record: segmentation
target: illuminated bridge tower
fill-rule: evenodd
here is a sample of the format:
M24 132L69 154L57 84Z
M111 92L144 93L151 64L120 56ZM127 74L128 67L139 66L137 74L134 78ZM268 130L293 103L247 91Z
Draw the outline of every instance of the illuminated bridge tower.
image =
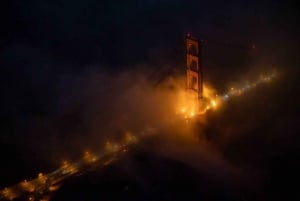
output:
M186 41L186 55L187 61L186 59L187 75L187 91L195 95L198 99L202 99L203 97L203 75L200 57L201 53L201 45L200 41L196 38L193 37L189 34L187 34Z

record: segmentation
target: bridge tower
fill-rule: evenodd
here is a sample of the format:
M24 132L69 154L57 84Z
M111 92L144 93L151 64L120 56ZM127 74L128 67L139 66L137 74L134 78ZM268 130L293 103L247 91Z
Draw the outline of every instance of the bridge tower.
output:
M187 91L191 94L193 94L193 97L197 97L197 99L202 99L203 97L203 75L201 61L201 43L198 39L194 37L189 34L187 34L186 39L186 66L187 72L186 70L187 76Z

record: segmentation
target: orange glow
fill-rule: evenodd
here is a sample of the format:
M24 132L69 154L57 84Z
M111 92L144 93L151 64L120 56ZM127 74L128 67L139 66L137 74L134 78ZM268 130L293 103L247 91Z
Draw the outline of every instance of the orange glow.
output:
M222 95L217 95L215 90L211 87L204 83L203 99L198 100L198 96L196 92L189 92L185 90L181 90L178 95L177 102L176 114L184 117L185 119L192 118L198 115L204 115L207 111L213 109L215 110L220 108L222 102L226 101L232 97L236 97L242 95L248 90L257 86L263 83L270 83L273 79L273 78L277 77L277 73L275 70L273 73L265 75L261 74L258 79L250 83L247 81L245 81L246 84L235 86L230 87L228 91Z
M215 100L211 100L211 103L214 108L218 107L217 106L217 104Z
M33 192L35 188L34 187L31 183L26 180L24 180L21 184L22 188L26 191L31 192Z
M68 161L64 160L63 162L62 160L62 168L65 168L69 166L69 165Z
M190 117L194 117L195 115L194 111L193 110L190 114Z
M275 71L274 73L267 75L260 75L254 82L245 81L241 84L227 89L226 93L217 95L215 90L211 87L205 84L203 92L203 99L198 100L198 94L181 89L178 94L172 92L172 98L167 99L173 101L163 105L169 105L167 113L173 115L172 111L176 111L176 114L181 117L180 120L185 120L182 122L189 122L189 120L198 116L203 115L210 110L216 110L225 106L223 103L232 98L242 95L249 90L262 84L270 84L277 75ZM78 162L71 163L67 161L63 161L60 169L58 169L59 175L53 176L54 179L62 173L61 179L63 179L67 176L71 176L79 171L81 171L84 166L82 164L96 165L92 162L97 162L97 165L107 166L108 165L118 158L121 153L125 153L129 150L131 145L139 142L143 138L141 138L130 131L126 131L123 138L119 141L107 141L101 150L101 154L97 155L98 152L93 153L89 151L85 151L80 161ZM0 199L4 197L11 200L20 195L20 191L30 194L27 192L33 192L40 187L45 184L48 179L52 180L52 173L46 174L39 173L37 178L30 181L24 180L16 185L17 189L13 186L12 188L6 188L0 191ZM155 133L157 127L145 126L145 133ZM179 133L182 131L189 131L190 126L181 126L183 128L175 127L181 129ZM60 187L58 186L50 186L48 190L54 191ZM205 118L199 118L201 123L205 123L207 119ZM183 132L185 139L188 134L194 132ZM102 158L102 152L104 155ZM189 135L187 139L189 139Z
M91 163L97 161L98 158L93 154L92 155L89 151L85 151L84 154L83 158L86 162Z
M204 85L204 95L203 93L204 98L200 100L198 100L197 95L196 93L184 91L180 91L180 92L177 99L178 100L176 114L183 116L185 119L192 118L198 115L202 115L206 113L207 110L212 109L210 108L216 109L218 104L216 100L216 96L215 90L214 90L210 87L206 85Z
M136 143L137 141L136 135L135 137L130 131L129 133L129 131L125 133L125 139L124 140L126 144Z

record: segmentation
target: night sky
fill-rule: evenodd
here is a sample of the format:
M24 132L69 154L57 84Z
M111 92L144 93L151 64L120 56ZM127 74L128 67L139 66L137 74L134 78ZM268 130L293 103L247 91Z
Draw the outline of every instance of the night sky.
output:
M55 161L59 153L69 154L65 150L76 148L69 142L71 138L77 138L76 145L80 139L91 138L89 125L86 121L91 113L90 103L108 104L109 100L101 102L102 99L118 99L118 92L112 93L102 88L105 84L113 85L111 89L118 90L119 85L113 81L119 74L140 71L145 72L145 78L155 84L166 77L185 73L185 34L190 33L205 41L203 48L203 67L206 81L222 92L231 83L238 82L247 75L275 68L281 73L281 81L276 85L278 90L265 88L269 93L270 98L262 98L263 94L267 96L264 90L258 91L259 101L269 100L273 104L266 110L258 103L249 103L245 100L229 105L235 112L223 117L218 114L212 117L206 132L211 134L222 133L217 125L227 124L227 131L234 128L234 123L227 119L239 119L243 117L241 113L259 109L270 114L252 129L240 133L247 133L245 138L236 138L229 143L224 143L223 139L210 137L230 160L237 161L244 165L249 163L235 158L243 158L232 154L234 145L255 164L255 158L250 156L259 154L257 150L241 146L245 141L251 142L266 154L262 158L270 161L260 173L271 177L261 187L266 200L278 200L291 192L296 193L293 188L282 189L278 178L282 179L285 185L293 185L284 177L287 171L289 179L300 174L293 167L299 167L299 135L299 82L297 76L299 72L299 23L299 10L296 1L257 0L247 1L231 1L137 0L120 1L74 0L10 0L1 4L0 65L1 89L0 112L1 116L0 133L1 157L4 165L1 161L0 187L14 183L41 170L49 171L58 165ZM281 134L274 140L261 142L259 136L265 132L276 132L267 128L275 124L279 125ZM238 108L242 104L249 108L238 112ZM99 87L102 91L99 96L90 95L96 93ZM253 139L248 135L253 132L257 133ZM249 99L254 101L256 95L252 94ZM256 49L247 48L254 44ZM246 117L252 121L256 117ZM236 129L235 134L241 130ZM261 148L266 145L266 149Z

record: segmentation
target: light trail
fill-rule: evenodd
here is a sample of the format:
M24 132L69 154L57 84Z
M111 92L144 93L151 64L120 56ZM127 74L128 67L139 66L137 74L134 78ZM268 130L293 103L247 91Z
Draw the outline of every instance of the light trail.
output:
M258 86L262 84L266 84L271 82L275 77L276 79L277 74L278 73L274 72L273 73L265 75L260 75L258 79L253 82L245 84L239 87L234 87L230 88L230 90L222 95L220 97L222 101L226 101L233 97L239 96L252 89L257 87Z
M128 149L139 141L138 137L128 132L124 134L124 139L118 142L107 141L99 153L93 153L89 151L85 151L82 158L75 162L63 161L62 166L52 172L45 174L39 173L37 177L31 180L25 180L19 183L4 189L0 191L0 200L12 200L19 197L25 196L27 200L41 200L41 197L48 201L51 197L51 193L59 189L61 182L70 177L88 172L97 167L103 167L110 164L123 154L127 153ZM205 88L206 92L206 96L204 100L200 102L200 106L194 101L184 101L185 105L180 108L176 113L183 116L185 119L194 118L205 113L209 110L216 110L222 103L227 101L234 97L239 96L252 89L255 88L261 84L269 83L277 76L276 72L265 75L261 75L258 79L253 82L244 84L239 87L233 87L227 92L221 95L213 94L210 88ZM145 133L147 129L140 133Z
M13 200L20 197L26 197L26 200L41 200L42 197L48 196L54 191L58 190L61 182L70 177L78 174L82 174L90 171L97 167L102 167L108 165L114 161L123 154L127 152L128 148L134 144L138 141L136 136L134 136L130 133L126 133L123 140L118 143L114 142L107 142L104 148L98 153L92 153L88 151L85 151L82 158L78 161L74 162L63 161L61 167L52 172L45 174L39 173L37 177L31 180L25 180L12 186L6 188L0 191L0 200Z
M252 82L246 82L246 84L242 84L239 86L231 87L228 91L221 95L214 93L212 89L204 86L204 98L200 100L190 95L186 95L187 98L185 100L181 101L180 106L177 110L176 114L182 116L187 120L193 118L200 115L204 115L207 111L211 110L215 110L219 108L222 104L232 98L240 96L249 91L257 87L262 84L266 84L271 82L277 75L276 71L269 74L261 75L260 74L259 78Z

